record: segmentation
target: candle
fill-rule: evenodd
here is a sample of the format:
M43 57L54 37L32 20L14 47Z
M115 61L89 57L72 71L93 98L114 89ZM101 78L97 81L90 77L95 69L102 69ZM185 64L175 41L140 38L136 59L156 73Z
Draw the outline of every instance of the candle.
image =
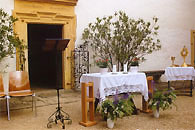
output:
M127 64L124 64L124 72L127 72Z
M113 65L113 71L115 74L116 70L116 65Z

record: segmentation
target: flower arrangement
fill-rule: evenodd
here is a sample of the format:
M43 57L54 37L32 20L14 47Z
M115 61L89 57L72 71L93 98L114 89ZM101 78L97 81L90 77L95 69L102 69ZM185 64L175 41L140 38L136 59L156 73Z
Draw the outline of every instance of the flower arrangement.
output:
M102 60L104 59L98 59L100 60L96 60L96 65L101 68L107 68L108 66L109 60L108 59Z
M118 119L116 118L122 118L122 117L131 115L133 111L133 103L131 102L131 98L133 97L129 96L127 95L129 94L125 94L124 96L119 99L117 94L114 96L114 100L110 99L107 99L102 102L101 103L97 108L97 110L102 116L104 120L109 119L109 118L114 121Z
M131 62L130 65L133 66L139 66L139 58L135 57Z
M149 107L153 109L152 110L158 109L156 110L160 110L159 109L165 110L169 108L172 108L172 105L175 105L176 106L174 102L176 98L176 95L173 91L173 89L169 90L166 89L162 90L161 91L159 90L155 91L155 92L152 99L151 99L149 103Z

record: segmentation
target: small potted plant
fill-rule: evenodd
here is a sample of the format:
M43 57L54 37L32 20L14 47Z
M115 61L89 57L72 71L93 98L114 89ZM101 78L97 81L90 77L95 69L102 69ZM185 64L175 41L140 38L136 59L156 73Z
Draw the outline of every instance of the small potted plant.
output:
M131 99L131 97L127 97L126 95L119 99L117 94L115 97L114 95L114 101L113 99L109 99L109 98L100 103L98 107L97 106L97 110L101 115L104 120L107 120L107 126L108 128L112 128L114 127L114 123L117 119L118 118L122 118L122 117L131 115L131 114L133 111L133 104L130 99Z
M105 59L98 59L100 60L96 60L96 64L100 69L100 73L103 74L107 73L108 71L108 66L109 60L107 59L103 60Z
M132 59L134 60L131 61L131 66L139 66L139 58L136 57Z
M155 91L155 92L152 98L149 103L149 107L153 110L154 116L154 117L159 118L159 111L160 109L165 110L170 108L171 110L172 106L172 105L176 106L174 101L176 100L176 95L173 91L173 89L169 90L167 89L163 89L165 90L159 90Z
M131 66L130 69L131 72L135 72L135 74L138 70L139 62L139 58L135 57L130 63Z

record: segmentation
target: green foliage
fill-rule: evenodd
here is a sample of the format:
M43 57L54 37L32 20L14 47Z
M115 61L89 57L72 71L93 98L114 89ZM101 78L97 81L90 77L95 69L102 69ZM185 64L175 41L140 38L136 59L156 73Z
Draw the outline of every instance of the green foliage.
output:
M129 69L131 63L134 58L139 58L140 62L144 60L144 56L153 52L154 51L158 50L161 48L160 41L157 37L158 33L159 26L155 24L157 24L158 18L154 17L152 23L148 22L146 22L142 19L140 19L136 20L128 17L126 13L119 11L114 14L114 15L101 18L97 17L95 23L89 23L88 27L84 29L84 31L82 35L82 40L85 42L83 43L91 46L94 53L94 58L99 57L104 60L107 59L110 61L109 66L111 68L113 64L114 61L116 61L121 65L119 66L123 66L124 63L128 63L128 67Z
M172 105L175 105L176 106L174 102L176 100L176 96L174 92L172 90L168 90L167 89L163 90L159 91L161 90L159 90L154 93L152 100L150 100L149 105L149 107L153 109L153 110L158 109L166 110L167 109L172 108Z
M23 41L20 40L16 33L14 33L13 26L17 19L12 16L9 16L5 11L4 13L3 9L0 9L0 61L1 63L3 59L10 56L11 57L13 57L13 54L15 54L16 50L17 49L19 53L20 61L20 65L22 65L23 66L26 59L25 60L24 50L26 47L27 46L23 45ZM20 67L20 69L25 69L22 67Z
M133 104L130 99L133 97L129 97L126 99L122 99L122 98L119 100L118 101L114 100L114 101L111 99L107 99L102 102L101 103L98 107L97 110L102 115L103 119L111 118L111 120L117 120L117 118L122 118L122 117L131 115L133 111Z
M100 60L96 60L96 65L101 68L107 68L108 67L108 63L109 63L108 59L104 60L98 59Z
M139 59L138 58L134 58L130 64L132 66L139 66Z
M25 70L25 63L26 59L24 50L27 49L27 46L23 44L24 41L19 39L18 37L15 38L18 38L18 42L20 42L18 47L17 45L16 47L19 54L19 62L20 68L18 69L22 70Z

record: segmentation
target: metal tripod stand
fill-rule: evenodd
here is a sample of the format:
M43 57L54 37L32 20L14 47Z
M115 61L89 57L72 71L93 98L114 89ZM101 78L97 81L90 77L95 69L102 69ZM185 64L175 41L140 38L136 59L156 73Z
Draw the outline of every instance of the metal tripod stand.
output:
M53 122L54 124L54 121L57 125L58 121L59 119L62 124L62 129L65 129L65 125L64 121L68 121L68 124L71 124L72 123L72 119L71 121L69 114L65 112L61 109L63 107L60 107L59 94L59 89L57 89L58 104L58 107L55 109L57 109L48 119L49 123L48 121L47 128L51 128L53 126L51 126ZM66 116L63 115L64 113L65 115Z
M68 124L70 124L72 123L72 119L71 121L69 114L63 111L60 106L59 94L59 90L61 85L60 75L61 71L57 68L61 68L60 64L61 64L59 59L62 58L59 56L62 56L62 51L64 51L68 44L70 40L71 39L46 39L46 41L45 45L43 49L46 51L51 51L55 56L56 64L55 69L56 67L56 86L58 101L58 107L55 109L57 109L48 119L49 123L48 121L47 128L51 128L51 125L54 121L57 125L59 119L62 124L62 128L65 129L65 122L63 121L68 121ZM65 116L63 115L64 113L65 115Z

